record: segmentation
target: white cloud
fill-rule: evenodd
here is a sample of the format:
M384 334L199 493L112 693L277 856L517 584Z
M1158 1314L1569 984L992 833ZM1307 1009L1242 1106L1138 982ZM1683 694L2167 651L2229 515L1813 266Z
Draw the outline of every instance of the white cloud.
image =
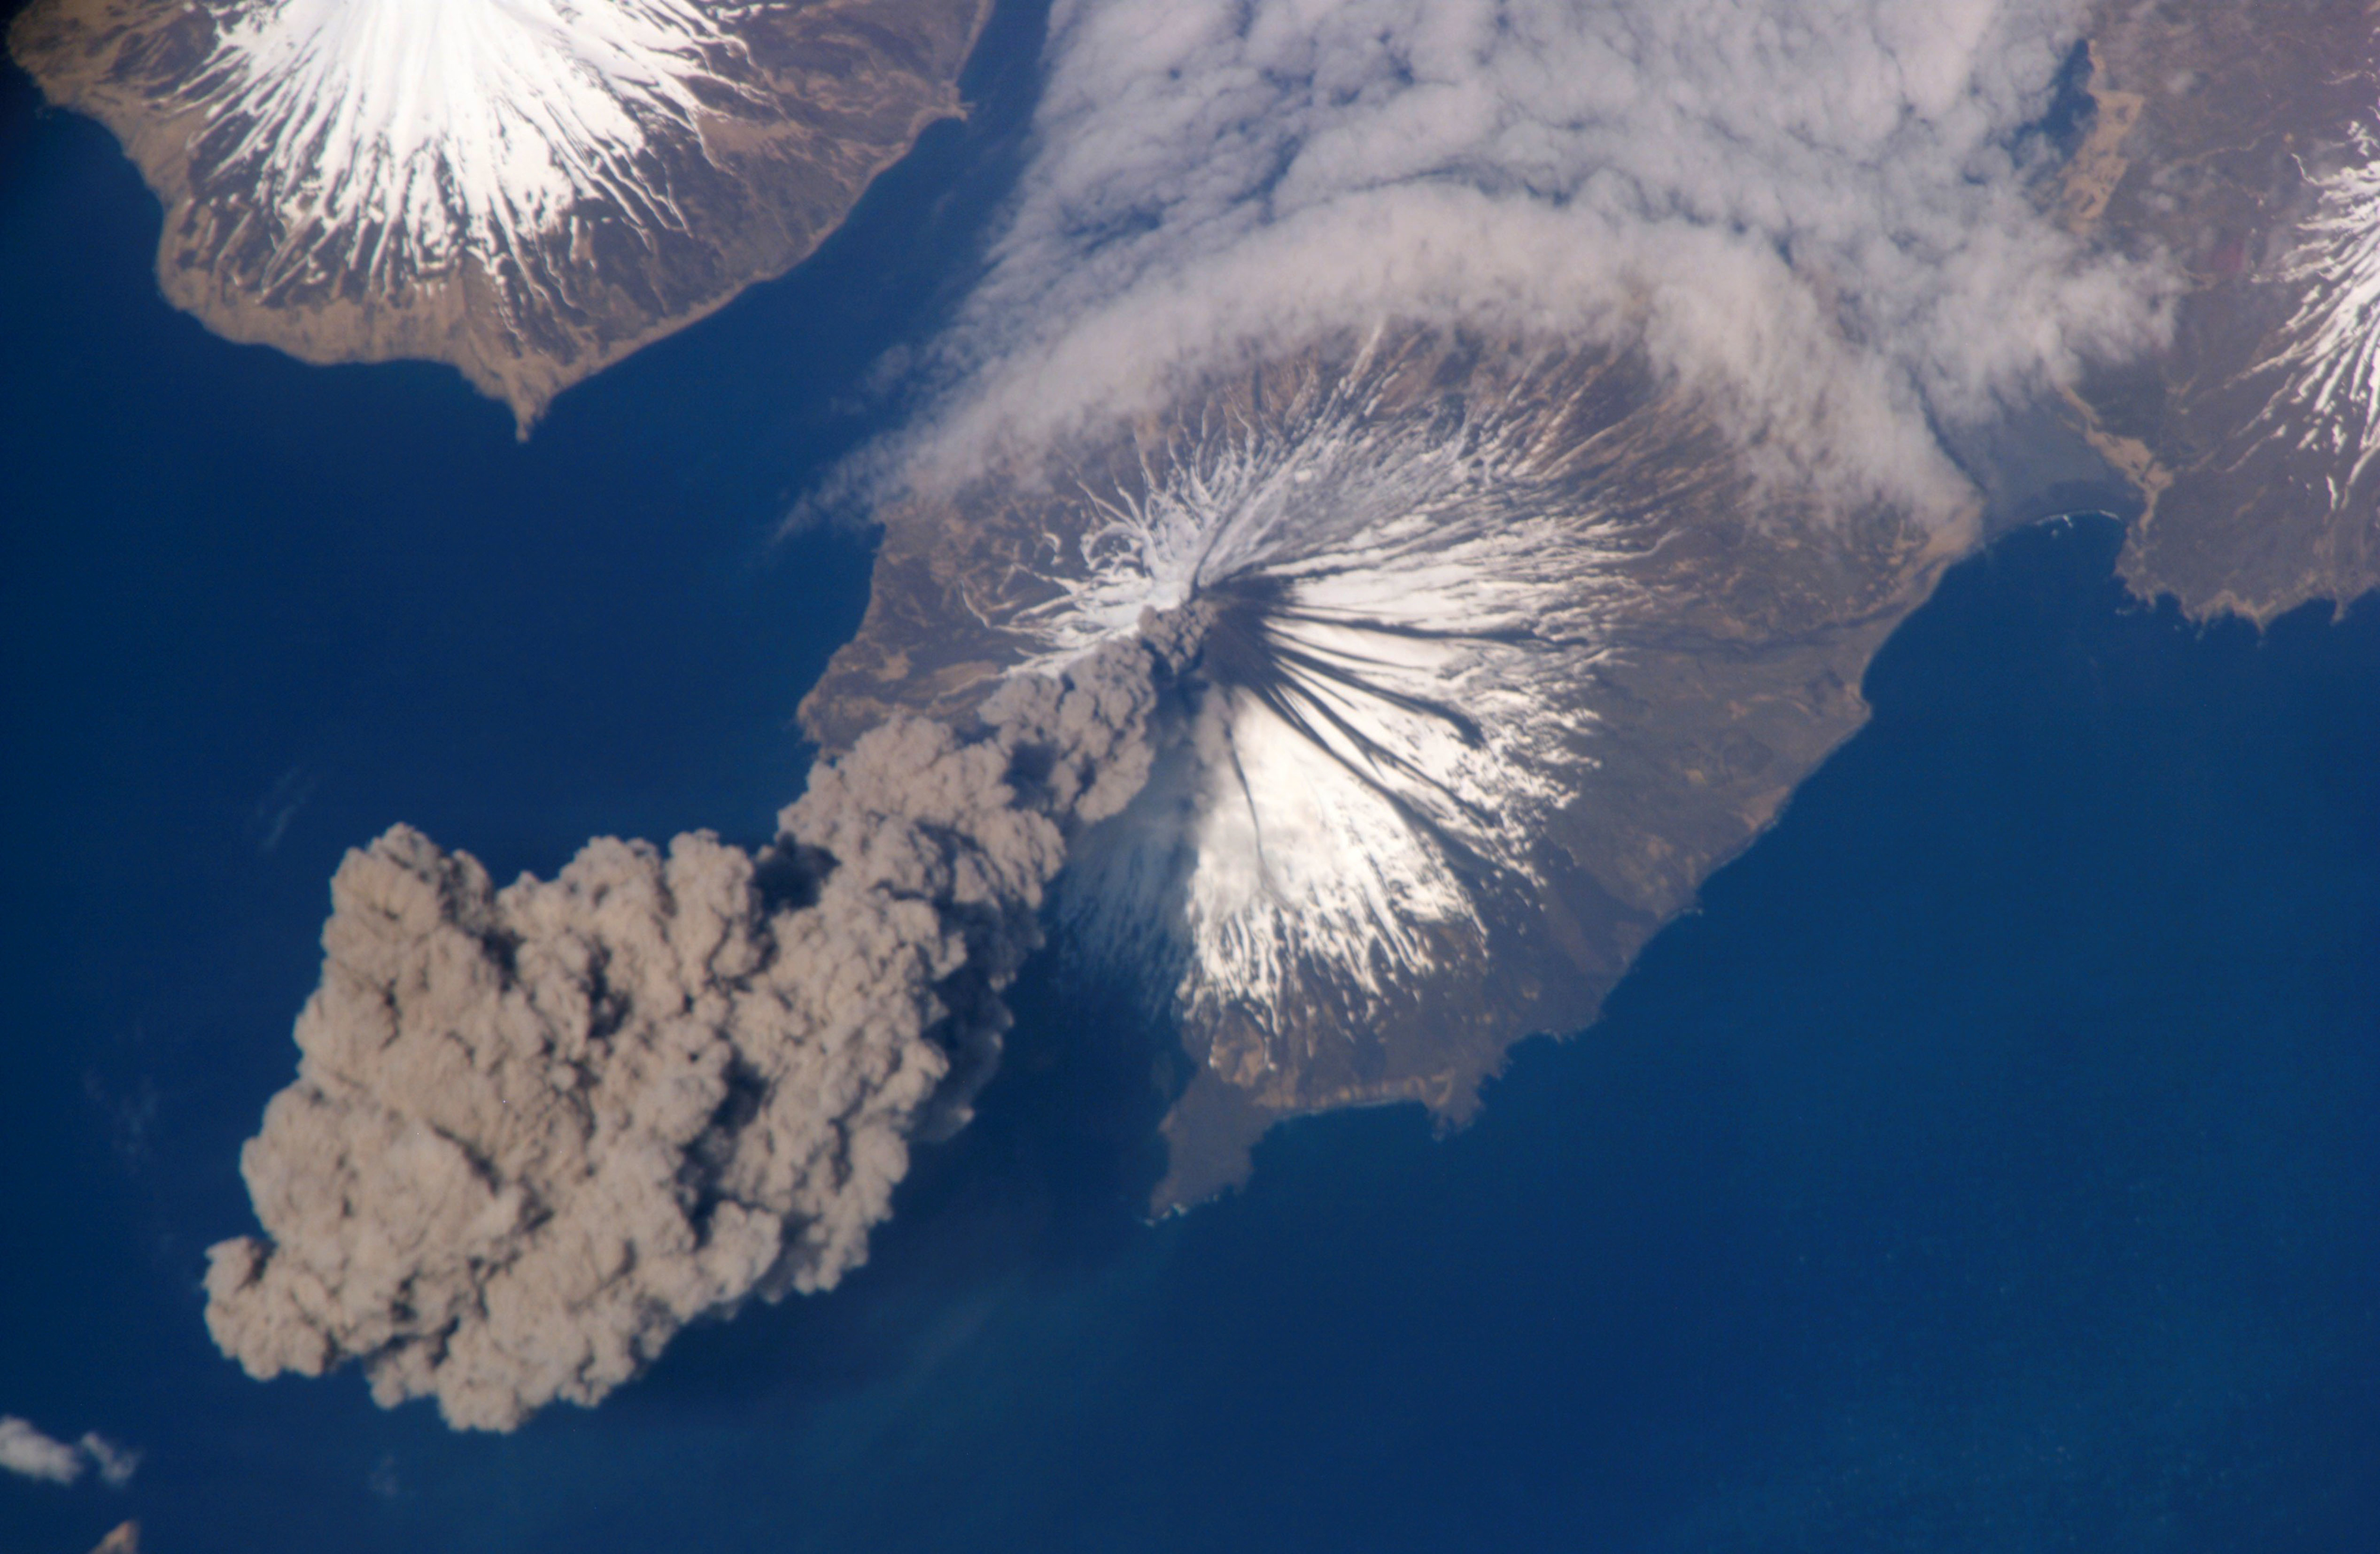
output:
M120 1447L94 1432L87 1432L79 1442L80 1450L98 1470L103 1480L110 1486L119 1487L128 1483L138 1467L141 1457L140 1452Z
M86 1433L79 1441L71 1443L55 1439L19 1416L0 1416L0 1468L22 1476L62 1485L73 1485L93 1467L109 1486L120 1487L128 1482L138 1466L140 1453L122 1449L95 1433Z
M87 1465L77 1447L51 1438L23 1419L11 1415L0 1418L0 1467L23 1476L68 1485L79 1478Z

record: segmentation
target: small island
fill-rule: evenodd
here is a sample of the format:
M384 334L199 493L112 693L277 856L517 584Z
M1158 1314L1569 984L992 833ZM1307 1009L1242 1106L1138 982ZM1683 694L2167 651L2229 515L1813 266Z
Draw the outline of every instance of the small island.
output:
M95 116L114 131L165 208L157 270L165 297L221 335L322 363L419 358L446 362L511 409L524 436L561 391L797 264L837 228L876 176L905 154L928 125L963 112L955 81L990 13L990 0L776 0L732 7L679 0L420 6L408 0L35 0L9 29L9 50L55 103Z

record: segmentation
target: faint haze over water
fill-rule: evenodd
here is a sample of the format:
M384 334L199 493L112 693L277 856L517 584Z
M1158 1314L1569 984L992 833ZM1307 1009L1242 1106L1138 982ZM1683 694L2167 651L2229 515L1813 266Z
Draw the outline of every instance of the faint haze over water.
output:
M816 264L565 396L529 445L443 369L315 369L210 339L154 295L155 207L101 129L36 111L21 76L0 81L0 441L9 867L0 1107L0 1407L68 1438L92 1428L149 1453L128 1490L0 1481L0 1548L77 1554L131 1514L159 1552L1008 1548L2340 1549L2380 1522L2380 609L2199 629L2123 600L2104 522L2028 530L1956 572L1874 666L1876 719L1652 949L1584 1040L1524 1047L1475 1128L1440 1142L1409 1109L1331 1117L1281 1131L1245 1194L1151 1230L1137 1220L1156 1109L1149 1040L1028 984L1010 1061L968 1134L921 1161L870 1269L834 1293L687 1333L652 1375L594 1413L558 1409L507 1439L449 1435L427 1407L376 1411L356 1378L258 1386L216 1354L199 1320L202 1247L250 1225L236 1150L295 1062L288 1026L315 977L326 882L340 851L403 818L510 872L553 869L590 833L761 832L803 771L792 708L865 603L866 547L832 531L768 539L805 473L867 430L841 411L879 351L928 327L998 176L1025 20L1006 17L974 126L939 128Z

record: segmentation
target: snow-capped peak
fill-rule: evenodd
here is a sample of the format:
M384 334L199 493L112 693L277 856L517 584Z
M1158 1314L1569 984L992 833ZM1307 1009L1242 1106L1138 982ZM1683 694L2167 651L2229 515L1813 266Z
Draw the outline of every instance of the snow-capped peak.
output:
M283 228L272 269L288 279L322 261L384 282L400 270L438 271L467 249L490 261L517 252L528 237L556 232L576 205L597 199L663 225L679 225L666 186L655 187L636 163L663 127L694 134L704 91L737 91L714 65L735 46L710 6L694 0L263 0L226 22L186 98L237 137L218 153L225 171L237 170Z
M1191 722L1135 807L1081 848L1062 913L1086 946L1133 972L1213 1044L1209 1062L1242 1074L1273 1061L1269 1041L1228 1040L1215 1034L1235 1009L1249 1030L1269 1034L1273 1014L1320 1005L1372 1012L1415 996L1451 953L1478 953L1486 895L1539 888L1532 850L1550 811L1576 795L1597 719L1578 695L1639 592L1618 565L1643 540L1567 480L1541 444L1547 404L1524 400L1382 408L1377 392L1394 353L1355 362L1335 391L1251 418L1221 417L1123 492L1089 499L1078 541L1052 552L1048 602L1024 613L1036 667L1056 667L1156 612L1193 609L1205 615Z

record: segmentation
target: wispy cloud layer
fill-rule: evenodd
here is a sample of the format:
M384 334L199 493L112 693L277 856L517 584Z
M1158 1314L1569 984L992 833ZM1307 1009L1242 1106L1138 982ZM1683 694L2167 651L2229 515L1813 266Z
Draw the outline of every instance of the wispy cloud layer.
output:
M2078 32L2068 0L1061 0L1037 145L985 284L945 345L944 364L963 383L931 434L907 449L912 480L976 464L989 438L1050 436L1085 413L1164 395L1185 374L1385 319L1634 344L1730 407L1742 432L1811 474L1932 506L1963 492L1928 423L1973 421L2073 375L2082 358L2136 350L2164 327L2156 277L2081 249L2031 193L2031 138Z

